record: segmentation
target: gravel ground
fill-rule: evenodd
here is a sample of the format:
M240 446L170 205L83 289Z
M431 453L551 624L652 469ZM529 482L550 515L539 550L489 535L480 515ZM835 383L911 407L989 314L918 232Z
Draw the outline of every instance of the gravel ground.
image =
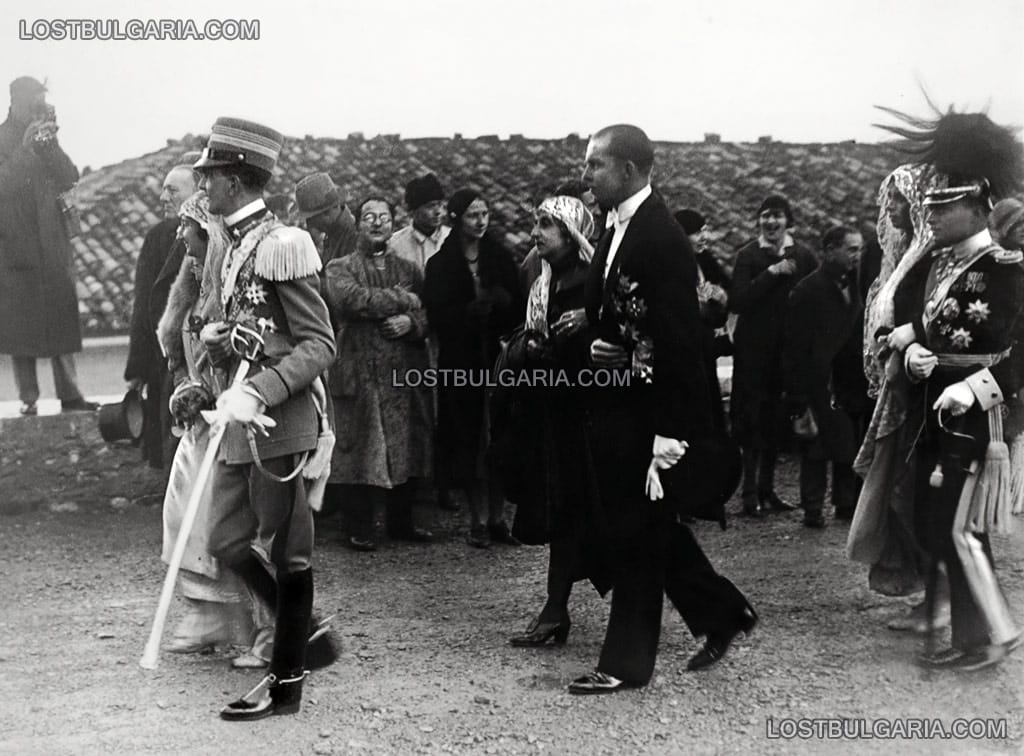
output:
M286 754L407 753L507 754L568 753L1020 753L1024 748L1024 652L974 676L924 672L911 663L920 641L885 629L886 620L905 610L906 600L880 597L866 590L864 569L844 559L845 524L832 522L824 532L802 529L797 513L758 522L735 518L725 533L709 523L696 526L699 538L718 569L747 593L762 618L752 637L738 641L723 662L702 673L685 673L685 661L699 646L667 605L656 677L647 689L583 699L566 694L566 683L595 664L609 607L588 585L578 585L571 603L573 629L566 647L529 650L508 647L506 637L523 628L542 603L546 552L543 548L475 550L464 544L460 516L428 508L420 513L440 537L429 547L384 543L376 554L357 554L340 548L336 517L322 517L317 534L317 609L339 615L334 625L343 653L337 664L308 678L301 714L246 724L221 722L217 710L257 681L258 673L232 671L223 656L164 656L158 671L138 667L165 569L159 560L160 510L146 494L159 490L159 480L139 468L135 450L100 445L90 422L42 418L0 424L0 649L0 754L238 754L273 750ZM955 719L985 718L1006 721L1006 738L984 740L778 739L784 720L840 717L855 720L925 718L950 727ZM1024 538L1019 534L995 541L1001 579L1019 618L1024 618ZM781 493L795 501L796 465L787 459L781 471Z

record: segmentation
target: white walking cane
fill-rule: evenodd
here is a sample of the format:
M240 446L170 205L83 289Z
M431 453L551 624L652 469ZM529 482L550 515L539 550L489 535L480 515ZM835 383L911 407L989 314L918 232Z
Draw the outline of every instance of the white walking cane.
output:
M169 563L149 637L139 664L144 669L155 670L159 663L159 648L177 577L183 558L185 549L227 425L223 415L217 411L204 411L203 416L210 424L210 435L207 449L195 478ZM244 382L252 363L260 353L264 343L263 334L269 327L269 322L261 318L258 322L259 330L254 330L237 323L231 332L230 341L232 348L241 358L232 381L232 386Z

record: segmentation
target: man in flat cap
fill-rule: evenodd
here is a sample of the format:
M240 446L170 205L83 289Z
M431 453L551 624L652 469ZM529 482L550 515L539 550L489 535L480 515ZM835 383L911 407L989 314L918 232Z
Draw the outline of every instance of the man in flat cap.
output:
M202 175L200 188L208 193L210 213L222 215L233 240L223 266L221 299L226 321L206 324L201 335L213 365L224 366L231 377L240 360L230 347L232 326L264 331L263 347L244 381L225 390L218 399L218 409L229 422L213 477L211 501L216 502L210 552L235 570L255 593L276 610L275 641L268 675L251 691L222 710L223 719L246 720L298 712L306 667L329 662L334 658L314 660L311 655L322 650L307 644L313 629L313 522L302 467L317 445L324 405L319 378L332 362L335 348L326 305L319 293L320 258L308 232L283 225L267 210L263 197L281 148L282 136L272 129L243 119L218 118L207 145L195 167Z
M304 221L307 227L324 234L322 260L324 267L331 260L349 255L355 248L358 236L354 217L345 204L339 189L327 173L317 172L304 177L295 185L295 221Z
M405 189L405 205L412 217L409 225L394 234L388 244L398 256L415 264L421 271L425 270L426 261L439 250L451 229L443 223L445 212L445 197L443 189L437 177L431 172L409 182Z
M196 192L197 182L191 164L178 164L168 172L163 182L160 197L165 216L146 233L136 264L129 350L124 376L130 387L137 390L146 389L142 446L143 457L151 468L162 469L169 466L174 444L170 432L171 420L168 405L171 390L166 361L156 337L157 325L165 309L171 288L185 255L185 244L178 238L179 212L182 202Z
M19 77L10 84L11 104L7 120L0 127L0 255L0 354L11 354L22 415L36 415L39 392L36 369L36 358L51 358L56 391L64 411L93 410L97 405L86 401L78 388L73 353L82 350L71 246L67 213L62 194L72 188L80 174L58 143L56 118L52 107L47 104L45 86L31 77Z

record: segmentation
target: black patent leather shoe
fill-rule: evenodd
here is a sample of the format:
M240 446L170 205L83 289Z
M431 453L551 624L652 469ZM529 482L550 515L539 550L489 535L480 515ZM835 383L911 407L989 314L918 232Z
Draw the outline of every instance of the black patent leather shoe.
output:
M517 647L536 647L546 645L550 639L557 645L564 645L567 641L568 635L571 628L571 623L568 616L564 616L561 620L554 622L541 622L538 617L529 625L525 632L509 639L510 645Z
M795 511L797 507L782 500L778 496L773 490L769 492L759 493L758 496L760 502L764 508L773 512L786 512Z
M240 698L230 703L221 710L220 718L230 721L253 721L275 715L295 714L300 710L303 681L307 673L303 672L284 678L279 678L272 673L265 676L258 685Z
M711 666L721 659L725 655L732 643L739 634L749 635L755 627L758 621L758 615L749 605L744 611L742 618L733 630L725 633L709 633L702 648L688 660L687 671L697 671Z
M588 695L612 693L631 687L623 681L599 671L595 670L572 681L568 687L569 694L578 695Z
M492 543L498 543L511 546L521 546L521 542L516 538L512 534L506 523L502 522L492 523L487 526L488 535Z

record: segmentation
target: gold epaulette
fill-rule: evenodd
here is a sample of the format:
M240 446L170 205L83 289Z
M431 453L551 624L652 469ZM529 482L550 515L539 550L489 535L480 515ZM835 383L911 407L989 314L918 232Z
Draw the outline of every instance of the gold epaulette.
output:
M1004 264L1017 264L1024 261L1024 254L1019 250L1007 250L998 245L994 245L986 250L987 254L991 255L997 263Z
M323 267L317 248L306 230L288 226L278 226L270 231L257 248L254 264L254 273L267 280L276 281L289 281L317 274Z

